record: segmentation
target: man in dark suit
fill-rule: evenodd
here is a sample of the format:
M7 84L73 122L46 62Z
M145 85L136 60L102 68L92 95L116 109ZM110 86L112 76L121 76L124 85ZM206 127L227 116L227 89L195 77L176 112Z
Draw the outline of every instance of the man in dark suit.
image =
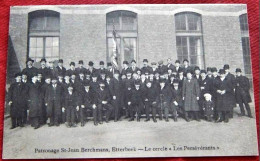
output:
M170 107L171 109L172 94L170 87L166 85L166 81L161 79L160 82L160 86L156 100L157 104L157 107L159 107L159 110L164 112L165 121L168 122L169 120L168 118ZM159 115L161 115L161 112L159 112ZM160 117L161 119L161 116Z
M94 63L91 61L90 60L88 64L89 66L88 70L91 75L91 77L94 73L98 73L97 69L94 68Z
M30 58L28 58L26 62L26 66L27 64L26 68L23 69L22 73L25 73L27 76L27 80L30 82L32 82L32 78L36 73L37 75L38 69L34 67L33 66L33 62L35 61Z
M102 73L106 74L107 72L107 71L104 66L104 61L100 61L99 65L100 67L98 70L98 74L100 75Z
M175 61L174 71L176 71L178 76L179 72L183 69L180 67L180 61L178 60Z
M191 71L192 69L189 64L189 61L186 59L184 59L183 62L183 67L184 77L186 77L187 71Z
M41 66L38 70L41 74L42 72L42 79L45 80L45 76L48 75L49 75L49 68L46 67L46 59L44 58L43 57L40 61Z
M78 65L79 63L79 67L76 68L77 77L81 72L83 75L86 73L87 70L84 66L83 68L84 63L83 60L79 60Z
M64 67L63 66L63 59L59 59L58 62L58 66L56 67L58 71L58 75L62 75L64 77L66 72L66 68Z
M176 78L173 82L172 95L173 96L172 101L172 109L173 119L176 123L177 119L177 111L181 110L183 106L182 94L182 90L179 86L179 82Z
M251 97L249 92L250 88L250 86L249 79L241 74L242 72L240 68L237 68L235 72L236 72L236 84L235 91L236 101L239 105L241 111L241 115L244 116L245 116L245 112L244 105L247 111L248 117L253 118L249 104L251 101L252 103Z
M57 77L52 77L52 84L47 88L45 98L45 104L47 107L47 117L48 117L50 121L49 126L54 126L52 125L59 126L59 121L61 117L61 109L63 106L63 98L62 87L57 82Z
M75 63L76 62L70 62L70 70L69 68L66 72L70 77L71 75L73 74L71 73L76 74Z
M194 69L194 73L193 77L197 80L201 79L200 72L200 68L197 66L196 65Z
M57 77L58 75L58 69L54 67L54 61L49 61L49 74L47 75L50 75L52 77Z
M113 113L113 106L111 104L111 96L107 88L105 88L105 83L102 81L99 82L99 87L96 92L97 106L97 114L99 122L101 125L103 122L103 109L107 110L106 111L105 116L105 120L108 124L112 111Z
M149 60L145 59L143 61L143 68L142 66L141 70L142 73L151 72L152 70L152 68L148 65L148 61Z
M131 67L129 68L132 73L137 73L138 70L141 70L136 66L136 62L137 61L133 60L131 62Z
M9 129L13 129L19 126L23 127L24 126L22 122L22 117L24 110L23 108L25 107L23 98L21 78L21 73L17 73L16 75L15 73L15 82L11 84L11 85L8 91L9 91L8 96L8 104L10 107L10 113L12 124L11 128Z
M234 75L230 73L230 68L228 64L225 64L223 68L225 72L226 78L229 82L230 81L231 82L227 84L230 84L232 89L233 89L232 94L233 95L230 95L231 102L232 104L232 108L230 110L229 114L230 118L233 118L233 108L236 107L235 91L236 81L236 80Z
M147 81L146 84L146 88L144 89L145 91L144 100L146 116L146 120L144 121L149 121L150 119L150 114L152 111L152 118L154 122L157 122L156 117L156 112L157 108L156 106L157 104L156 99L158 92L157 88L154 86L151 85L153 84L149 81Z
M107 71L106 75L110 76L111 79L113 76L113 72L114 70L111 63L109 61L107 64L107 69L106 73Z
M163 75L166 71L167 73L167 68L168 70L167 66L163 65L163 60L161 60L158 62L158 66L157 69L160 75Z
M115 69L114 76L111 80L110 88L112 99L112 105L114 108L115 109L114 114L114 121L117 122L119 120L120 116L121 107L122 99L122 83L120 79L119 78L119 72L120 71L116 70Z
M123 68L121 72L121 77L123 74L126 78L127 71L129 70L128 64L129 65L128 61L123 61Z
M78 112L79 110L79 105L80 105L78 101L78 97L79 97L75 91L73 90L73 86L69 85L67 91L65 93L64 107L62 107L62 112L65 112L66 110L66 117L67 127L74 127L78 126L76 124L75 118L77 110Z
M169 69L173 70L174 68L174 66L170 57L169 59L168 57L167 62L167 66L166 64L167 69Z

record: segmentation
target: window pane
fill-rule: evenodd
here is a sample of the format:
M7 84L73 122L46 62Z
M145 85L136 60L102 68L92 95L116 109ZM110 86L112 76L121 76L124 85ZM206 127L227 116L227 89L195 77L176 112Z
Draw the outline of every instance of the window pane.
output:
M53 45L52 41L52 37L46 37L46 47L52 47Z
M36 47L39 48L43 48L43 38L41 38L37 37L37 43Z
M188 28L190 30L200 30L200 26L201 24L200 20L200 16L195 14L189 13L188 15L187 13Z
M35 57L39 57L42 58L43 56L43 48L38 48L36 49L36 53Z
M36 43L36 38L32 37L30 39L30 47L36 47L37 46Z
M125 38L123 39L124 47L124 60L127 60L129 62L134 59L137 59L135 58L136 52L136 38Z
M51 57L52 55L52 48L45 48L45 57Z
M59 37L53 37L52 42L53 40L53 46L54 46L58 47L59 45Z
M185 14L183 13L179 14L178 13L175 17L175 22L176 30L186 30L186 25Z
M115 12L108 13L107 16L107 30L113 30L113 25L114 25L116 30L137 30L137 14L132 12L126 11L113 11Z
M247 14L244 14L239 17L240 23L240 27L241 31L248 31L248 23Z
M36 48L31 48L30 46L29 52L29 56L30 58L34 58L36 54Z
M59 57L59 47L53 47L52 54L53 57Z

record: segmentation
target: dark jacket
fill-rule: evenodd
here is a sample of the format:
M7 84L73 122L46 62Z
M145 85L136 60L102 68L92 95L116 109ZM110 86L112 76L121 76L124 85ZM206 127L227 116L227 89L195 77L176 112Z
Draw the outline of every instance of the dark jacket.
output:
M157 88L153 86L149 88L147 87L145 88L145 92L144 99L148 99L149 102L156 102L156 100L158 93L158 88Z
M144 95L144 90L140 88L139 89L138 91L135 87L132 92L132 100L131 98L132 105L138 105L143 104L145 93Z
M166 85L165 84L164 89L163 87L162 90L160 86L159 88L156 100L157 103L163 103L165 102L169 105L171 103L172 99L172 92L170 87Z
M13 117L17 117L15 118L22 117L23 112L26 106L25 105L27 104L23 104L26 102L23 99L23 92L22 83L18 83L16 82L12 84L11 85L8 91L9 91L8 96L8 102L12 101L12 103L10 109L10 116Z
M52 84L48 86L46 90L44 102L48 104L47 106L49 105L51 101L54 101L58 103L60 107L64 105L63 100L63 89L61 85L57 84L56 83L56 88L54 88Z
M32 76L36 74L38 71L38 69L34 67L29 68L27 67L23 69L22 73L24 73L28 76L27 77L28 82L32 82Z
M65 95L65 99L64 102L65 108L74 107L79 106L80 105L78 101L78 96L76 92L72 92L71 96L68 91L67 93L66 91Z
M57 67L58 75L62 75L64 77L66 73L66 68L65 67L61 67L57 66L56 69Z
M183 89L179 88L176 90L174 87L172 90L172 95L173 99L172 97L172 102L176 102L175 101L180 105L184 104L183 103L182 94L182 90Z
M29 85L28 98L29 113L29 117L38 117L40 116L41 108L41 97L40 99L41 93L40 94L39 84L37 83L32 83Z
M236 77L236 85L235 90L236 102L239 103L248 103L252 102L252 101L249 91L250 90L250 86L249 79L247 77L243 76L238 76L240 77Z
M96 92L96 96L95 94L96 98L96 103L98 104L102 104L102 101L107 101L109 105L111 101L111 96L108 90L109 89L104 88L104 90L101 90L99 87Z

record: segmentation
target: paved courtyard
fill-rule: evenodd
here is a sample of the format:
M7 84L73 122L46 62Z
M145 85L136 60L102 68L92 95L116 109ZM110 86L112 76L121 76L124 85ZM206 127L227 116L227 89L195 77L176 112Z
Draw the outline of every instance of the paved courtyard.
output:
M123 120L116 122L105 123L94 127L93 122L88 122L84 127L68 128L64 125L57 127L49 127L46 125L36 130L29 126L22 128L18 128L10 130L10 118L4 120L4 135L3 158L58 158L62 157L67 158L80 158L93 157L97 158L112 157L146 157L183 156L198 156L205 155L209 156L220 155L254 155L258 154L257 145L256 122L255 118L242 117L238 115L240 109L235 107L235 114L233 119L228 123L214 123L203 121L200 122L194 121L188 123L180 117L176 123L171 118L170 122L160 121L156 123L152 122L144 122L144 118L139 122L130 122Z

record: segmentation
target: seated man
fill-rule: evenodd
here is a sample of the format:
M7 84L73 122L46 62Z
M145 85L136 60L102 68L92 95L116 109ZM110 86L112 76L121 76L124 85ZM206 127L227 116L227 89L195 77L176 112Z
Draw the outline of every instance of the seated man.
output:
M105 83L102 81L99 82L99 87L96 92L97 106L97 114L96 112L94 118L97 117L100 124L104 123L103 122L103 118L102 111L103 113L103 108L106 109L106 116L105 118L107 123L108 123L112 112L113 112L113 106L111 104L111 97L109 92L107 88L105 88Z

